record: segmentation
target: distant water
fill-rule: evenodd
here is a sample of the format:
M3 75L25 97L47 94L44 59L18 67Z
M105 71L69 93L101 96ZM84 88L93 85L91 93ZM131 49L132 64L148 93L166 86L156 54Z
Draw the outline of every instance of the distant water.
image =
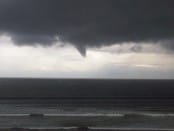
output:
M82 126L86 126L94 128L124 128L131 129L129 128L144 129L174 129L174 80L91 80L55 79L5 79L0 79L0 128L22 127L27 128L69 128ZM36 114L33 116L30 114Z

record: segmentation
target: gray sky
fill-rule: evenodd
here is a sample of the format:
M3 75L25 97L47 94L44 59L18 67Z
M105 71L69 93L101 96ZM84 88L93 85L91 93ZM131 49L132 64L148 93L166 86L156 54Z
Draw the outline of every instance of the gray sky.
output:
M0 7L0 77L33 77L80 78L155 78L174 79L174 43L174 0L155 0L151 1L143 0L89 0L74 0L73 1L62 0L0 0Z

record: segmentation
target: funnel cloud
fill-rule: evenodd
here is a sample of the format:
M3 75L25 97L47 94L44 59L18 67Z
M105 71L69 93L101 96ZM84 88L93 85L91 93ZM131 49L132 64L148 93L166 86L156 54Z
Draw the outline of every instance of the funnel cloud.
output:
M47 46L51 45L56 42L58 37L60 41L74 45L84 57L85 56L87 47L98 47L110 45L119 43L128 42L137 42L137 43L153 41L154 43L158 41L169 40L169 43L164 42L163 46L169 47L173 48L174 28L174 0L152 0L154 1L146 0L86 0L75 0L71 1L67 0L0 0L0 32L11 36L14 43L18 45L31 45L31 46L39 44L40 45ZM140 48L136 49L136 51Z

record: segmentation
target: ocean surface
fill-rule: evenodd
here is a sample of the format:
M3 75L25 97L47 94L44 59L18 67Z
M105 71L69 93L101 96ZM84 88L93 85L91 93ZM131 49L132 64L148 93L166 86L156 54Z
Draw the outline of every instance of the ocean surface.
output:
M103 105L88 105L84 104L84 105L64 104L57 104L55 100L50 103L41 100L17 100L13 101L9 100L0 100L0 128L12 128L16 127L29 128L41 128L45 129L46 128L50 129L63 128L68 128L85 126L95 128L138 128L143 129L141 128L154 129L174 129L174 115L173 108L163 109L163 110L159 107L138 107L136 108L123 106L123 107L119 106ZM30 114L43 114L43 116L33 116Z
M60 79L56 80L44 79L0 79L0 128L12 128L17 127L24 128L51 129L83 127L88 127L96 129L116 129L120 128L127 129L174 129L174 89L174 80L84 80Z

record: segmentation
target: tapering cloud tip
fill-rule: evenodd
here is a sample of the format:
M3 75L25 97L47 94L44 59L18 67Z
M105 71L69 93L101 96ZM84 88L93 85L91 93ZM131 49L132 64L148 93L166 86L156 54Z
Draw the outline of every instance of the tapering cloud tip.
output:
M82 46L76 46L76 48L83 57L86 57L86 47Z

